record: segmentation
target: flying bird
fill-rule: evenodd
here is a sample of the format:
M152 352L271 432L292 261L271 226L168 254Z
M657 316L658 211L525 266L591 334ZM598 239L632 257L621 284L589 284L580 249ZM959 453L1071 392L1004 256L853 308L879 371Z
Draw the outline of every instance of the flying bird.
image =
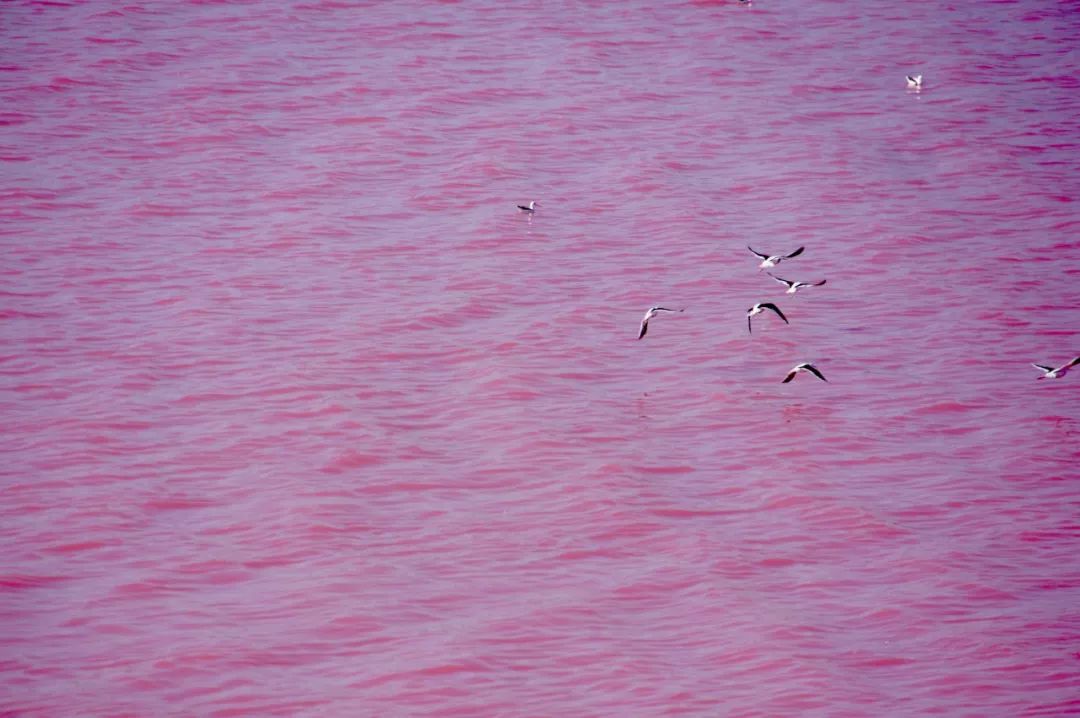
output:
M658 306L655 306L648 309L641 321L638 339L642 339L646 335L649 320L657 316L661 312L683 312L685 309L680 309L676 310Z
M750 251L763 260L759 266L760 269L763 269L775 266L782 260L794 258L803 252L804 247L800 247L796 250L786 255L769 255L758 252L747 246Z
M776 313L785 323L789 323L786 317L776 305L772 303L764 302L762 303L757 303L750 308L747 312L748 329L751 334L752 332L751 318L760 313L765 309L769 309Z
M796 293L798 289L805 287L816 286L820 286L826 283L824 279L818 282L810 283L812 282L791 281L783 279L772 274L768 273L770 277L788 287L785 293L792 294Z
M907 87L910 89L921 89L923 75L920 74L916 75L906 75Z
M521 211L529 213L535 213L535 205L538 203L535 201L530 201L527 206L523 205L516 205L520 212Z
M801 363L792 368L783 380L782 383L787 383L792 381L798 373L805 371L813 374L823 381L828 381L819 370L810 363L806 363Z
M1031 365L1039 369L1044 373L1037 379L1048 379L1064 377L1070 368L1080 363L1080 355L1065 365L1055 368L1049 366L1036 364Z

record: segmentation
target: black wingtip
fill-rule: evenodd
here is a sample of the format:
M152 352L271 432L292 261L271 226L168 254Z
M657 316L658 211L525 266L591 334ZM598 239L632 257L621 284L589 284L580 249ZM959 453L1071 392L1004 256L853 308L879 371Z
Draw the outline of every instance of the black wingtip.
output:
M761 307L762 306L770 309L776 313L783 321L788 324L790 323L786 317L783 313L775 304L771 303L762 303Z

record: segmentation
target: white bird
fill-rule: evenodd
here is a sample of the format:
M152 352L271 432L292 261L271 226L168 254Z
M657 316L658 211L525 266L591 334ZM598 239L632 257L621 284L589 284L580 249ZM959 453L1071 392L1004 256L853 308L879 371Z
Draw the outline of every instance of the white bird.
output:
M1033 363L1032 365L1043 372L1043 376L1038 377L1038 379L1057 378L1064 377L1070 368L1080 363L1080 355L1066 364L1057 368Z
M538 203L535 201L530 201L527 206L523 205L516 205L520 212L521 211L529 213L535 212L535 205Z
M826 281L824 279L816 283L796 281L791 281L783 279L772 274L768 273L770 277L779 282L786 285L788 288L786 291L787 294L792 294L796 293L798 289L805 287L825 285Z
M798 373L805 371L813 374L823 381L828 381L819 370L810 363L806 363L801 363L792 368L783 380L782 383L787 383L793 380Z
M638 339L642 338L646 335L649 320L657 316L661 311L672 312L683 312L685 309L680 309L676 310L658 306L655 306L648 309L641 321Z
M906 75L907 87L910 89L921 89L923 75L920 74L916 75Z
M750 333L752 333L751 318L760 313L765 309L769 309L775 312L785 323L789 323L786 317L776 305L768 302L764 302L762 303L757 303L750 308L747 313L748 327Z
M759 266L760 269L776 266L781 260L793 258L803 253L804 247L800 247L796 250L786 255L769 255L758 252L747 246L750 251L763 260Z

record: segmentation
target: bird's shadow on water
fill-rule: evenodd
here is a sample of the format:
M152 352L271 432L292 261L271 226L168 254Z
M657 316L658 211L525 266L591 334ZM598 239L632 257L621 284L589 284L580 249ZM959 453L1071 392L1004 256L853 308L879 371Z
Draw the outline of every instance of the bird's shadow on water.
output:
M1054 431L1058 433L1064 438L1073 438L1080 435L1080 429L1077 428L1077 420L1072 417L1057 416L1059 417L1048 417L1048 420L1053 422Z
M808 424L820 425L825 420L834 417L834 410L830 407L817 403L796 402L785 405L781 410L782 423Z
M649 395L648 392L644 392L635 400L635 407L638 418L645 419L651 418L647 411L649 403L648 400Z
M784 423L801 422L810 416L810 407L802 403L787 404L781 411L781 415Z

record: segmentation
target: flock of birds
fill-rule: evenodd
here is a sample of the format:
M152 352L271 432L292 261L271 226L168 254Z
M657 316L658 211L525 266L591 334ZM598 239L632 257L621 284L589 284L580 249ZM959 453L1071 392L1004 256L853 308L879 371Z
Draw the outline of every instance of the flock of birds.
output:
M762 260L759 266L759 271L774 267L782 261L799 256L806 247L801 247L787 254L771 255L759 252L748 245L747 249ZM748 332L752 334L752 318L768 309L774 313L787 324L791 323L776 304L769 302L758 302L747 310ZM786 375L781 383L790 383L800 372L808 372L823 381L828 381L821 371L810 362L796 364ZM642 339L647 333L649 321L663 312L683 312L683 308L678 310L660 306L653 306L648 309L640 323L638 339ZM776 281L785 285L787 294L795 294L800 288L825 285L826 279L814 282L791 281L777 276L769 272L769 276ZM524 209L520 204L518 209Z
M748 246L750 251L762 260L759 266L759 271L775 267L782 261L798 257L806 247L801 247L787 254L772 255L759 252ZM1057 367L1034 363L1031 365L1044 373L1037 379L1051 379L1064 377L1070 369L1080 363L1080 355L1064 365ZM758 302L747 310L748 331L752 334L752 318L766 310L773 312L787 324L791 323L776 304L769 302ZM637 340L644 338L648 330L648 322L664 312L677 313L685 309L674 309L661 306L652 306L647 310L640 323ZM800 372L808 372L823 381L828 381L820 370L808 361L793 366L781 383L790 383ZM781 278L768 272L770 277L786 286L786 294L793 294L803 288L820 286L826 283L824 279L814 282L793 281ZM907 88L917 91L922 89L923 75L906 75ZM532 200L526 205L516 205L519 211L531 214L535 213L538 202ZM748 5L749 0L739 0Z
M772 255L759 252L748 246L749 250L762 260L759 266L759 271L774 267L782 261L799 256L806 247L801 247L787 254ZM778 306L770 302L757 302L747 312L748 331L752 334L752 318L767 309L773 312L786 323L790 323ZM679 313L685 309L674 309L661 306L653 306L648 309L640 322L638 340L644 338L648 330L648 322L663 312ZM820 370L808 361L796 365L786 375L781 383L790 383L800 372L807 372L826 382L827 380ZM825 285L826 279L814 282L791 281L777 276L769 272L769 276L787 287L785 294L794 294L801 288ZM532 214L536 211L537 201L530 201L528 205L516 205L519 211Z

